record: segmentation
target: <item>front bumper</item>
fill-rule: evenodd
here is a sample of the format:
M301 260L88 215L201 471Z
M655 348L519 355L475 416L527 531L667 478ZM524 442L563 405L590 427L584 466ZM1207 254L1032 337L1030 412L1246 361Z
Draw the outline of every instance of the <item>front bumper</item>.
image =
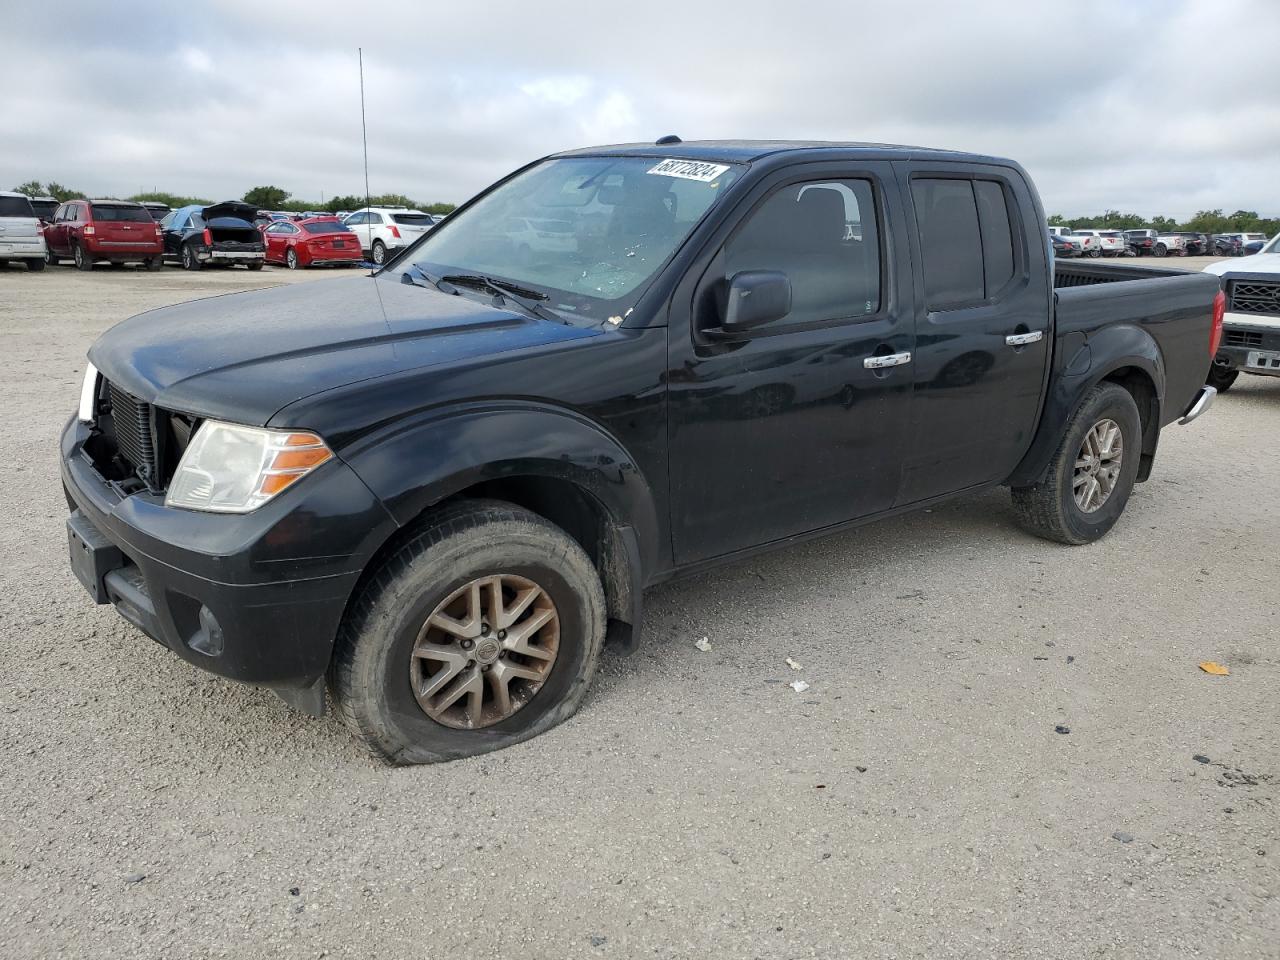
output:
M123 497L116 486L101 477L82 448L90 429L73 418L61 437L61 473L70 508L68 535L72 569L98 604L112 603L120 615L184 660L229 679L273 687L290 702L315 704L298 691L315 690L323 704L321 685L346 604L370 555L395 526L382 505L346 465L336 459L256 511L242 515L209 514L164 507L162 497L141 492Z
M1271 317L1234 313L1228 313L1225 318L1223 341L1214 359L1214 364L1220 368L1267 376L1280 377L1280 317Z

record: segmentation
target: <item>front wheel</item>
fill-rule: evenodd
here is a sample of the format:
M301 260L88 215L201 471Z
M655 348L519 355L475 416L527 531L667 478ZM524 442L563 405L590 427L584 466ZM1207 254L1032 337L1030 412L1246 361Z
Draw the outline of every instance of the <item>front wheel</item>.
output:
M1063 438L1040 485L1012 488L1013 503L1022 527L1046 539L1074 545L1096 541L1112 528L1125 508L1135 482L1140 463L1142 436L1141 417L1132 395L1119 384L1104 382L1092 388L1069 419Z
M1225 393L1235 382L1239 374L1239 370L1223 366L1216 363L1211 366L1206 379L1206 384L1213 387L1220 393Z
M395 764L435 762L468 757L509 746L549 730L573 714L582 703L596 667L605 632L605 600L598 575L580 545L552 523L515 505L480 499L447 506L372 572L341 626L328 681L341 718L373 754Z

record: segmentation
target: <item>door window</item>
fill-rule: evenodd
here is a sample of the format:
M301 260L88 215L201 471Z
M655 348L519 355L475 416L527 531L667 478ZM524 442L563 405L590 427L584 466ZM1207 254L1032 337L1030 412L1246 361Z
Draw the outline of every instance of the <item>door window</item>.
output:
M995 299L1013 278L1016 269L1014 237L1019 228L1013 223L1003 184L994 180L947 178L917 178L910 181L923 260L923 277L927 307L931 310L942 310L977 304ZM1082 235L1086 231L1074 231L1074 235Z
M792 310L782 322L798 324L865 316L878 312L880 303L880 249L874 198L870 180L832 180L791 184L777 190L759 205L728 241L724 249L726 280L742 271L769 270L785 272L792 285Z

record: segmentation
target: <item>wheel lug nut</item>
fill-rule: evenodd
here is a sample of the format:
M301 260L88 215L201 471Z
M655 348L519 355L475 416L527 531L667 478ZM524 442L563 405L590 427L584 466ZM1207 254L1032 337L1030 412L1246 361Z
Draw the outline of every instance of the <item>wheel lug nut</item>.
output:
M466 650L470 650L474 645L474 641L467 639L463 639L461 643L462 648Z
M481 628L482 633L486 635L489 634L491 629L489 624L485 623L482 623Z
M499 640L506 640L507 632L504 628L503 630L499 630L497 636Z

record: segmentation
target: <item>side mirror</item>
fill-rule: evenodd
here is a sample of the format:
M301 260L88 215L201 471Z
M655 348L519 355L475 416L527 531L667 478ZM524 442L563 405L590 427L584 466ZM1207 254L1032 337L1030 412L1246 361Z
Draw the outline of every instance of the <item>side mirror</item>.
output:
M728 295L722 329L725 333L741 333L780 319L792 311L792 287L786 274L779 271L744 271L736 274L729 280Z

